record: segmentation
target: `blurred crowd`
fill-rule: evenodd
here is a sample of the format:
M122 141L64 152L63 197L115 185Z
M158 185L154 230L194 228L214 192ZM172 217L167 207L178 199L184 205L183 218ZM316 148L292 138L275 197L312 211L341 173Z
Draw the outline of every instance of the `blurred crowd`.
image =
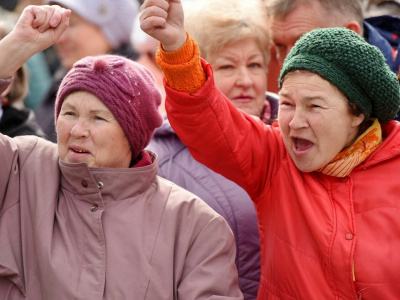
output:
M73 10L71 24L57 44L33 56L17 77L21 85L17 100L11 92L6 98L3 94L2 98L10 100L2 102L2 107L13 107L22 111L13 124L9 123L17 112L13 110L13 117L7 118L7 124L0 123L0 131L13 136L26 133L43 136L52 141L56 141L53 111L55 98L59 83L75 62L84 56L106 53L117 53L139 62L152 71L164 99L165 95L161 71L155 62L155 54L159 43L140 29L139 20L139 11L142 0L122 0L114 1L94 0L86 1L70 0L3 0L0 4L0 39L11 30L23 9L28 5L56 4ZM362 12L340 12L334 23L319 21L310 12L306 17L317 26L343 26L350 19L357 19L359 24L357 31L364 36L366 40L379 47L387 58L387 63L391 64L392 70L398 73L399 61L397 50L399 43L400 27L398 19L400 15L400 1L370 0L361 0ZM271 31L272 43L263 50L268 57L267 91L273 94L278 92L277 80L281 65L285 56L282 49L288 53L297 37L288 37L288 45L282 45L279 40L285 37L273 37L282 33ZM281 14L287 24L291 22L291 14L297 19L297 11L301 11L301 7L310 5L314 1L282 1L284 6L288 4L298 6L290 15L291 8ZM199 1L191 0L181 0L189 15ZM198 20L196 15L186 20L191 31L195 31ZM273 11L275 6L281 2L272 0L262 0L268 10ZM160 111L165 116L165 107L161 104ZM198 36L203 30L197 30L193 33ZM20 126L26 129L8 130ZM275 117L277 109L272 102ZM207 32L203 32L204 36L211 37ZM278 39L278 50L274 41ZM267 101L268 109L271 101ZM274 17L279 16L279 10ZM270 12L270 22L273 19ZM285 32L287 37L291 32ZM204 53L204 46L200 45ZM205 43L203 37L201 43Z
M76 62L85 57L103 54L114 54L121 55L147 67L153 75L162 96L162 103L158 109L164 118L163 125L156 130L148 148L159 155L159 175L179 185L197 195L227 220L235 236L237 248L236 263L239 275L239 285L245 299L256 299L260 277L260 246L256 212L248 194L237 185L194 160L186 146L181 142L169 123L164 105L165 93L162 72L156 62L156 53L160 43L142 31L139 20L141 0L1 0L0 5L0 39L4 38L13 28L24 8L29 5L57 5L70 9L72 13L69 26L54 46L34 55L15 73L13 84L0 95L0 132L11 137L23 135L36 135L53 142L57 142L54 111L57 92L63 79ZM359 1L354 0L354 5L346 4L346 0L337 5L328 4L333 1L311 0L305 1L263 0L242 1L226 0L182 0L187 30L198 43L201 57L213 66L216 84L223 94L239 109L271 126L275 126L278 113L278 78L286 57L299 38L312 29L323 27L345 27L354 31L371 44L378 47L384 55L387 63L393 72L400 74L400 1L367 0ZM327 17L328 10L331 17Z

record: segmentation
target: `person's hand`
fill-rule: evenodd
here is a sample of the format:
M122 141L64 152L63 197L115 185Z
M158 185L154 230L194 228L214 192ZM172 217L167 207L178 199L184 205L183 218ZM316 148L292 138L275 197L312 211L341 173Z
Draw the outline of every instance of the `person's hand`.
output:
M47 48L52 45L57 41L68 26L71 11L57 6L52 6L44 5L42 6L29 6L25 8L13 30L5 37L0 42L0 78L5 79L10 77L33 55Z
M71 13L71 11L56 5L51 6L47 5L40 6L29 6L24 9L12 33L14 42L19 42L28 49L32 51L31 55L43 50L54 44L57 41L68 26Z
M184 17L182 5L180 0L145 0L140 9L140 26L143 31L154 38L160 41L164 50L167 51L174 51L179 49L186 41L186 31L184 25Z

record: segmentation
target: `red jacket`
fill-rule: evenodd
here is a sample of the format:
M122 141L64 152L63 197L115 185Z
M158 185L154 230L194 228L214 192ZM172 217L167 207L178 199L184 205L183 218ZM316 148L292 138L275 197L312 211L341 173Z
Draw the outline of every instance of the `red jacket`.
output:
M203 62L208 78L206 84L192 96L166 87L167 97L166 107L171 124L178 135L191 151L196 159L242 186L249 194L254 202L258 214L261 249L261 281L258 299L358 299L399 299L400 292L400 183L397 177L400 171L400 123L393 121L382 125L384 140L377 150L373 153L346 178L330 177L317 172L303 173L296 168L285 148L279 128L268 126L250 116L238 111L215 86L211 68Z

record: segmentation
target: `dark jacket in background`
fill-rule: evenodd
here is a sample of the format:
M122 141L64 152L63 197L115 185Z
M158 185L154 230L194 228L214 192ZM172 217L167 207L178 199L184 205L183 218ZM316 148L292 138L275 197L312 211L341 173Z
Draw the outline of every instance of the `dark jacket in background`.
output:
M380 49L384 56L387 64L393 72L395 72L400 79L400 55L399 51L400 47L400 18L396 16L387 15L383 15L374 17L366 18L364 22L364 36L368 43L377 47ZM400 115L398 114L395 118L396 120L400 120Z
M3 106L3 115L0 121L0 132L5 135L12 137L24 135L33 135L41 137L46 138L46 136L39 126L34 113L31 109L26 108L22 110L9 106Z

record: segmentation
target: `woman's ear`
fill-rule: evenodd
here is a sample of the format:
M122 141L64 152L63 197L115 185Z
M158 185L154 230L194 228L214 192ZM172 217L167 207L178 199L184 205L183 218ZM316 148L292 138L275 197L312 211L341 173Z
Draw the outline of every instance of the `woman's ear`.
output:
M355 32L359 35L361 35L361 27L359 23L355 21L350 21L352 22L348 22L344 27L351 30Z
M356 127L360 126L360 125L365 119L365 115L363 114L361 114L357 116L355 115L353 116L353 120L351 125L354 127Z

